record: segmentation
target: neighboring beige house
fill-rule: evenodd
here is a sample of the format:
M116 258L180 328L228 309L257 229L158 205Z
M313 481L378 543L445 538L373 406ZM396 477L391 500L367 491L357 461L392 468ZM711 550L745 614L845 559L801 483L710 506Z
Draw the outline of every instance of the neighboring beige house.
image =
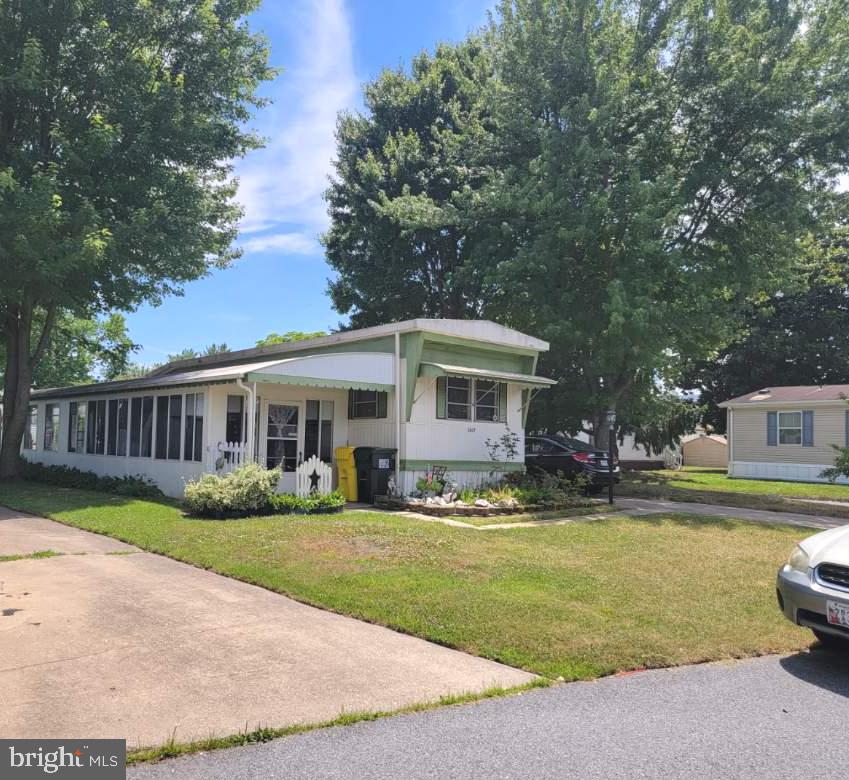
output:
M713 434L709 434L704 431L700 431L681 438L682 465L716 468L726 468L728 464L728 442L725 436Z
M792 386L765 388L724 402L719 406L728 410L727 428L729 445L728 472L730 476L801 481L824 481L820 475L823 469L833 465L835 457L834 445L841 447L849 445L849 407L845 399L849 397L849 384L816 386Z

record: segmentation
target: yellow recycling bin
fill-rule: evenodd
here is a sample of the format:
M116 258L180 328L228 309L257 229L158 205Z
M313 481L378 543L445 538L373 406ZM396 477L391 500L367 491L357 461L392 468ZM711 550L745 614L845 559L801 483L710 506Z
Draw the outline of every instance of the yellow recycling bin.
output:
M357 475L354 454L354 447L345 446L336 448L335 452L337 464L339 481L339 489L344 495L347 501L354 502L358 500Z

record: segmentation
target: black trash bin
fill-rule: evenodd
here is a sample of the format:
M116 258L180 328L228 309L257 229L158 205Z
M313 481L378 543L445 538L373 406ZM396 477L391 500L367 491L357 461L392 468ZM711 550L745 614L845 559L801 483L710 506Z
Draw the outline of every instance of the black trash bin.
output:
M365 503L371 503L373 499L371 474L372 464L372 456L375 450L375 447L359 447L354 449L354 455L357 484L357 501Z
M376 496L385 496L388 492L388 482L390 475L396 472L396 460L397 450L386 448L374 448L371 455L370 494L370 500L373 501Z

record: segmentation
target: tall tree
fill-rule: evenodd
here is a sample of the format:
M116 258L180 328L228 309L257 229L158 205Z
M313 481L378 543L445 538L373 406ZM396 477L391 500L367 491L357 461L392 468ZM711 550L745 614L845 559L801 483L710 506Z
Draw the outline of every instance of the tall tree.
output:
M741 310L742 333L716 355L692 365L682 378L682 386L698 391L704 406L703 422L722 432L726 431L726 414L717 403L760 388L785 385L842 384L849 382L849 231L845 224L810 243L801 255L800 282L797 287L779 291L749 304Z
M512 160L503 172L494 207L502 213L513 249L510 258L499 263L499 317L551 341L552 349L540 367L561 382L548 405L532 411L537 425L556 429L589 419L603 442L606 438L605 409L639 411L675 380L683 358L709 355L733 334L735 309L758 293L778 289L796 252L796 240L815 224L836 178L849 164L849 17L843 0L502 0L490 33L497 73L497 135Z
M238 214L230 161L259 143L243 126L260 102L254 92L261 81L270 77L264 40L250 33L244 20L258 0L42 0L0 0L0 313L6 360L4 375L4 436L0 453L0 478L15 475L33 376L44 357L60 313L91 319L102 312L131 309L143 301L154 302L231 259Z
M491 73L490 58L478 40L456 46L442 45L432 54L422 54L413 61L411 74L388 70L365 88L366 115L343 115L338 122L336 178L326 195L333 224L323 238L329 264L338 274L329 287L335 309L351 315L351 325L359 327L416 316L472 318L481 314L489 297L485 274L479 273L471 259L484 253L491 234L481 226L476 207L482 189L491 178L495 159L485 153L490 138L484 92Z
M34 372L33 387L56 387L94 382L99 378L111 379L127 369L131 353L137 348L128 335L124 315L113 314L101 320L82 319L61 311L57 316L44 356ZM5 364L4 345L0 342L0 383Z
M281 334L274 332L270 333L265 337L256 341L256 347L270 346L274 344L287 343L315 338L327 335L324 331L309 332L295 331L289 331Z

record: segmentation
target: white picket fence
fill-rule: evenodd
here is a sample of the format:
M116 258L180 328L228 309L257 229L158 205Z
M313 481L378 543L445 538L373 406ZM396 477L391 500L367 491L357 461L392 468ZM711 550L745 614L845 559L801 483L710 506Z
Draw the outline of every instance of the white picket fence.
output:
M212 461L209 465L209 471L220 474L230 473L238 467L250 460L247 445L241 442L218 442L216 450L212 452Z
M296 478L296 496L305 497L313 493L326 494L332 492L332 468L321 460L315 454L296 468L295 474Z

